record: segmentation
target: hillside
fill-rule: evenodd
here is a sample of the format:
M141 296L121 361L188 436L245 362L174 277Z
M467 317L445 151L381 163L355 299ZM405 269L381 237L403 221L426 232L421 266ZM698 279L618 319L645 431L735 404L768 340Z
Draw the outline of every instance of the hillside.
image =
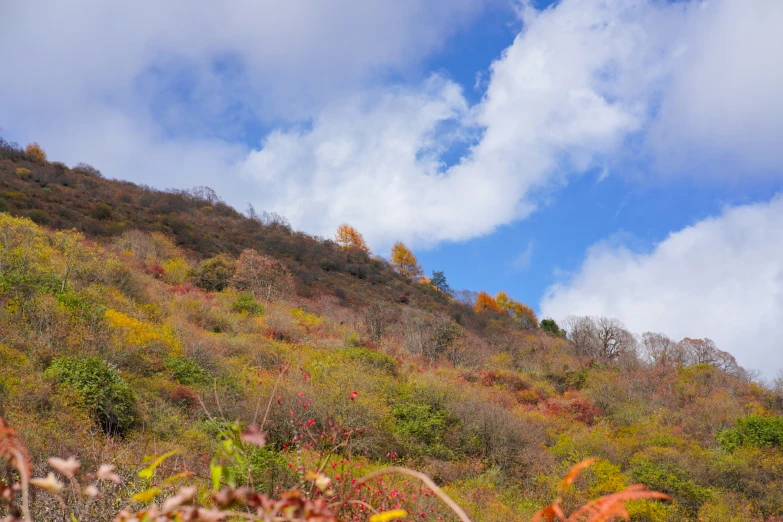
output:
M565 511L638 483L671 496L673 501L635 500L627 505L631 521L747 521L783 516L783 390L762 386L707 340L669 341L662 336L645 338L639 346L610 321L573 322L566 338L514 317L493 298L466 305L425 282L407 279L381 258L291 229L280 216L245 216L224 203L209 189L164 192L104 178L92 168L51 163L3 143L0 151L0 415L18 436L0 422L0 462L8 472L0 477L0 515L14 521L21 502L10 465L22 461L10 450L25 447L36 478L58 470L48 488L55 496L36 488L31 503L34 520L111 520L126 506L135 512L172 496L183 483L198 486L181 504L246 506L245 515L264 502L237 488L246 485L275 498L294 487L285 498L313 520L368 520L372 509L409 511L409 520L458 520L428 486L384 474L361 485L356 479L386 466L404 466L424 472L475 521L526 521L560 495ZM558 481L575 465L591 457L598 458L564 493ZM609 343L595 344L597 326L622 334ZM46 458L78 458L80 472ZM100 464L114 465L119 477L94 472ZM81 490L69 473L97 490ZM237 498L210 497L211 488Z

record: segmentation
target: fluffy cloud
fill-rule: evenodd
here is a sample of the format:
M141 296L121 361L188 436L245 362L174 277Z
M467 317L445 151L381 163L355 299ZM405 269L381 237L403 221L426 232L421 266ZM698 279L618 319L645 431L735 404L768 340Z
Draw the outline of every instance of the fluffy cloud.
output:
M248 0L219 3L202 0L139 1L123 3L76 0L66 2L34 0L4 5L0 28L0 41L5 49L15 49L0 56L0 66L14 75L0 87L5 111L45 108L58 113L72 107L103 105L126 108L152 104L168 89L183 90L194 102L224 105L240 104L259 118L310 116L309 111L339 90L356 85L380 73L403 72L442 46L448 37L471 20L484 5L480 0L455 0L446 2L357 0L275 2Z
M469 24L484 7L482 0L435 2L405 0L398 2L339 0L330 3L305 1L273 2L246 0L220 4L203 0L141 1L129 3L34 0L6 5L0 18L0 47L14 51L0 53L0 69L8 74L0 86L0 131L7 139L41 142L51 157L71 164L84 161L94 164L108 176L165 187L186 187L207 181L240 209L249 200L248 195L266 189L245 184L235 168L250 153L244 138L273 124L309 118L332 97L377 83L390 74L404 75L445 43L452 34Z
M523 3L519 10L524 29L490 67L484 99L470 107L456 84L442 77L384 85L391 73L403 79L484 7L481 0L375 2L234 2L223 6L204 1L138 2L126 5L80 0L65 3L34 1L9 4L0 22L0 47L17 51L0 54L0 69L15 73L0 85L0 119L19 141L38 139L55 159L92 162L110 176L169 187L209 183L240 209L249 200L258 208L283 213L299 228L327 236L341 222L350 221L380 250L397 238L419 245L470 239L528 215L539 202L539 193L568 182L569 177L596 166L609 173L651 157L659 171L680 174L699 164L699 172L748 175L783 171L783 151L774 141L783 131L783 72L774 53L783 46L783 8L778 0L665 2L658 0L564 0L541 12ZM258 145L246 137L276 126Z
M752 175L780 175L783 170L783 149L779 146L777 137L783 133L783 69L779 51L783 46L783 3L776 0L754 0L743 2L716 0L700 4L691 14L686 33L679 38L676 57L671 65L670 80L663 92L659 111L651 125L648 146L656 161L659 172L703 176L734 177Z
M783 130L781 69L771 57L783 44L783 37L772 20L783 22L780 4L775 0L757 0L758 6L725 1L709 3L670 3L647 0L566 0L542 12L525 6L520 10L525 29L491 66L486 94L479 104L467 108L456 87L439 78L419 87L347 99L318 114L311 129L273 133L243 166L243 173L270 191L258 203L290 216L295 224L324 235L345 219L360 227L373 245L386 245L397 237L418 245L464 240L493 231L497 226L525 217L536 207L538 190L567 182L567 177L599 165L605 172L652 157L660 173L679 173L688 166L721 163L724 175L729 163L744 176L783 166L783 155L773 141ZM455 140L466 148L460 160L451 166L439 161ZM755 85L753 71L766 66L765 85Z
M783 365L783 352L780 348L783 337L783 235L783 195L769 202L729 208L719 216L702 221L670 235L647 253L636 253L621 245L606 243L597 245L590 249L582 266L571 278L549 288L541 304L542 315L560 319L570 315L596 315L620 318L633 332L660 331L675 338L692 337L710 337L722 349L731 352L744 367L763 370L770 377Z
M336 103L318 115L309 129L272 133L243 166L243 174L269 190L258 205L285 214L299 227L328 235L340 221L357 224L373 245L386 245L398 238L420 245L467 239L490 232L500 225L526 216L536 206L532 194L572 169L585 170L616 151L627 134L639 128L647 112L645 92L630 86L640 74L652 76L644 69L666 42L665 31L650 31L637 20L663 20L665 7L639 4L614 7L597 2L565 3L541 14L531 10L525 13L526 29L493 65L487 91L481 103L469 108L456 85L436 76L419 88L371 93ZM441 164L442 152L455 144L466 146L461 160L451 165ZM632 18L633 22L596 25L596 21L611 17Z

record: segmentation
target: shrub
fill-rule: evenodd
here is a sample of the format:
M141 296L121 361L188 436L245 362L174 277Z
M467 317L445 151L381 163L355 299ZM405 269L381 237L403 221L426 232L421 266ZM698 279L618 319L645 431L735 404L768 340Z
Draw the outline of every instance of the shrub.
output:
M172 373L174 379L182 385L189 386L200 384L208 384L211 380L209 373L196 363L188 359L172 357L166 359L165 364L166 369Z
M207 291L221 291L228 286L234 273L234 262L227 256L222 254L206 260L201 263L198 268L193 271L191 278L195 285Z
M138 346L144 346L156 343L160 344L173 351L180 351L182 347L175 336L172 328L166 325L157 325L136 319L113 309L107 309L104 314L104 318L110 327L122 335L120 338L123 343Z
M737 420L737 427L719 432L716 436L716 440L724 450L731 452L744 445L750 445L758 447L769 446L783 447L783 417L773 416L768 417L756 415Z
M293 485L296 478L293 472L289 470L288 463L271 445L260 447L252 447L248 449L244 466L234 463L228 470L228 474L236 476L238 485L251 485L260 491L270 494L275 492L275 488L282 484Z
M97 169L90 165L85 163L78 163L73 169L73 170L81 173L87 175L96 177L101 178L103 177L101 172Z
M673 465L664 465L649 461L642 460L633 466L630 474L634 481L643 484L652 489L658 490L668 494L675 498L682 509L694 518L702 505L713 497L712 492L708 489L695 484L688 476L686 471Z
M548 318L542 320L540 324L540 328L545 331L549 333L558 337L565 337L565 333L553 319Z
M248 290L255 296L268 300L282 298L293 293L295 286L293 277L289 269L281 262L271 257L263 255L251 249L246 249L240 254L232 281L233 285L239 290Z
M164 272L163 279L170 284L183 284L187 278L190 269L187 261L181 258L172 258L163 263L162 267Z
M381 371L390 375L394 375L396 371L397 361L390 356L378 351L363 347L352 347L345 350L346 355L353 361L359 361L376 368Z
M94 206L91 212L91 216L96 219L103 220L112 218L112 207L106 203L100 202Z
M31 220L37 224L42 225L47 225L51 222L51 218L47 212L41 209L33 209L27 212L27 217Z
M186 386L182 385L175 388L169 393L169 401L176 406L186 409L194 409L198 403L198 396L193 390Z
M68 384L77 390L85 406L89 408L106 433L123 435L132 428L138 417L135 394L131 388L121 377L118 371L105 363L98 357L81 358L61 357L54 360L44 375L53 378L59 382Z
M263 305L254 299L253 295L248 292L243 292L238 294L237 298L232 304L232 310L239 313L247 313L251 315L262 315L265 309Z
M446 410L434 407L429 404L417 402L405 402L392 407L392 413L396 419L395 432L404 438L411 439L415 446L420 445L424 447L419 449L426 454L436 456L448 456L449 451L444 444L444 438L449 427L456 423L455 418ZM414 447L414 451L420 450Z

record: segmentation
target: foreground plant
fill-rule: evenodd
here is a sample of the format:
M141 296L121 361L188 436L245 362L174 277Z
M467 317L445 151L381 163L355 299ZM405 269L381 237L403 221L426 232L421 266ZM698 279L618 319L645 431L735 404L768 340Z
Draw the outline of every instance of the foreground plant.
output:
M366 520L370 522L390 522L407 518L408 512L402 509L378 510L360 495L363 489L370 481L394 474L401 474L418 479L455 514L461 522L471 522L466 512L426 475L403 467L389 467L377 470L353 481L354 486L338 497L332 486L332 480L320 471L305 474L312 487L303 486L272 496L247 486L239 486L217 459L212 464L211 491L207 492L203 480L181 485L183 481L198 478L188 471L173 474L130 498L132 505L145 504L142 509L122 508L113 520L117 522L188 521L218 522L229 520L244 520L270 522L338 522L342 520ZM87 503L102 494L99 488L100 482L119 484L123 481L111 464L102 464L94 472L86 472L75 458L49 458L48 463L53 470L44 477L32 477L29 455L14 430L0 416L0 458L4 464L2 479L0 483L0 514L2 522L32 522L30 492L32 486L54 497L72 521L80 520L62 497L67 492ZM643 499L671 500L668 495L650 490L641 485L633 485L622 491L593 500L566 516L561 507L561 496L534 516L533 522L605 522L630 518L625 505L629 501ZM241 431L235 428L222 432L223 442L218 457L222 459L231 458L241 462L247 446L265 446L267 437L258 426L253 425ZM574 466L561 482L557 492L562 495L595 459L588 459ZM157 470L175 451L155 458L137 473L140 478L152 481ZM347 518L338 518L339 509L346 506L360 507Z
M567 517L560 505L563 497L559 496L554 501L536 514L531 522L555 522L559 521L568 522L607 522L619 519L630 520L630 515L625 506L627 502L644 499L651 500L673 500L668 495L647 489L644 485L639 484L630 486L619 492L603 496L580 507ZM598 460L592 457L573 466L569 472L559 484L558 493L562 495L573 483L582 472Z

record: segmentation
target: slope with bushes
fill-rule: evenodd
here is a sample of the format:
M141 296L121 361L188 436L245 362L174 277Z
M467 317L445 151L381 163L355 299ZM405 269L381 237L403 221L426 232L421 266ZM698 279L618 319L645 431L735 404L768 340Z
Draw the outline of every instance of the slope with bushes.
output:
M556 323L537 329L527 308L505 296L482 298L480 307L467 306L426 282L408 279L365 250L305 236L277 220L247 218L205 192L169 193L104 179L86 167L70 169L4 146L0 164L0 414L15 430L37 478L53 470L46 457L76 457L84 474L104 464L114 466L122 485L95 475L79 475L98 489L86 504L81 500L87 484L37 498L30 508L37 520L55 519L67 508L78 520L110 520L126 505L130 514L175 497L184 482L197 488L183 503L216 507L223 500L208 493L249 487L274 499L293 487L301 509L325 509L344 520L368 519L371 510L403 510L422 520L456 519L431 487L384 475L362 486L356 481L378 469L404 466L422 471L474 521L527 520L560 495L559 509L570 512L594 498L617 493L638 482L672 497L672 502L637 500L626 505L632 521L757 520L783 515L783 448L779 431L783 394L758 384L733 366L686 360L644 360L619 345L566 339ZM569 489L561 490L559 478L588 457L598 458ZM55 466L54 481L70 480ZM595 325L581 321L586 336Z

